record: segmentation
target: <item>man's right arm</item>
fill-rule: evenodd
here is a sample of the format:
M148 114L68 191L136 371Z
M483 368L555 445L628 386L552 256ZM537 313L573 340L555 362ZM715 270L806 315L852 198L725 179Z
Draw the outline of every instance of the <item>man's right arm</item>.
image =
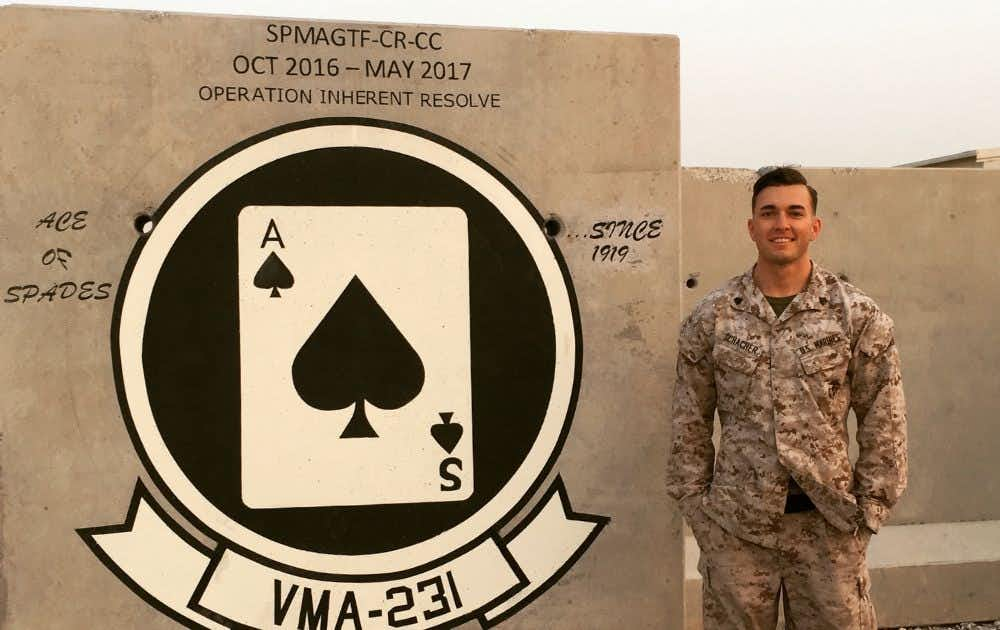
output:
M699 308L682 323L678 344L677 372L672 411L672 444L667 466L667 493L680 502L681 510L690 522L698 513L702 496L706 493L712 479L715 451L712 441L716 400L716 389L711 355L712 347L710 336L703 329L704 323L699 317Z

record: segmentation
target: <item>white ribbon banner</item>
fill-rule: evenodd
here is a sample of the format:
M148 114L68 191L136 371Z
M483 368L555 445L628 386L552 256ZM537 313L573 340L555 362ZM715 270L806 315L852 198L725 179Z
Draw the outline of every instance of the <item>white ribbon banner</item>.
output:
M562 481L558 477L534 510L503 540L495 535L460 555L431 569L404 578L378 581L358 581L304 578L265 565L222 546L212 552L195 542L149 501L146 490L139 485L124 525L79 531L85 540L110 568L165 613L213 629L237 627L262 629L289 628L316 630L384 630L404 627L416 630L458 624L475 617L484 626L492 626L520 610L558 579L587 548L609 519L572 512Z

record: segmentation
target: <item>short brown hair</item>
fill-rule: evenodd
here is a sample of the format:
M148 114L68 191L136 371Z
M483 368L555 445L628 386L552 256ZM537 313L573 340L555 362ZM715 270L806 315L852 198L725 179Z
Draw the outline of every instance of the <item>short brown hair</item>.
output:
M774 186L805 185L809 192L812 203L812 210L815 215L818 208L818 193L813 187L809 185L804 175L796 169L791 167L779 167L768 171L761 175L756 181L753 187L753 193L751 201L751 210L753 211L759 193L765 188Z

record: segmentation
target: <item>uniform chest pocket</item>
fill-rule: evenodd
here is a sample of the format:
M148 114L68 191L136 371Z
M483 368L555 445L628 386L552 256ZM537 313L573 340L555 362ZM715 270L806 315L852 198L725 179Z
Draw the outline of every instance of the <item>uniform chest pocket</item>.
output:
M719 410L734 411L746 406L748 394L756 371L760 363L760 359L723 345L716 345L713 351L713 361L715 365L715 371L717 398L717 406Z
M847 374L850 357L850 346L845 342L814 350L798 358L803 379L819 409L833 421L840 417L840 411L846 407L849 390L847 383Z
M850 348L846 342L833 345L812 351L799 357L802 372L806 375L813 376L824 376L828 373L838 368L846 368L846 364L850 358Z

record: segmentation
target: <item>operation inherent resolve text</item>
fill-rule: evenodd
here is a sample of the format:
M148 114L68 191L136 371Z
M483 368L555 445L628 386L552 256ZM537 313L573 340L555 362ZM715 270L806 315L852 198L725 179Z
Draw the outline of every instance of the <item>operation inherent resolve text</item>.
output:
M204 85L199 88L198 94L201 101L263 103L292 103L334 105L375 105L405 107L418 106L424 108L501 109L501 94L493 92L418 92L407 90L387 90L296 88L268 86L222 85ZM336 58L321 58L236 55L232 64L235 74L271 75L280 74L296 77L338 77L343 72L362 72L362 67L343 66ZM457 62L402 60L365 60L363 66L364 77L387 79L427 79L437 81L465 81L473 68L471 62Z
M230 61L231 71L239 77L285 77L327 80L335 78L393 79L441 82L465 82L474 74L473 62L464 60L367 58L348 60L328 55L295 55L261 54L260 50L235 54ZM275 86L271 85L214 85L201 85L198 90L199 99L207 102L277 103L335 105L366 105L456 109L501 109L501 95L495 92L386 90ZM444 50L444 34L437 31L320 26L295 24L269 23L264 30L264 43L269 44L361 49L407 51L435 55Z
M374 105L404 107L475 109L500 109L502 105L501 95L497 93L467 92L417 92L406 90L367 90L288 88L272 86L238 86L204 85L199 88L198 95L200 100L218 102L314 104L329 105Z

